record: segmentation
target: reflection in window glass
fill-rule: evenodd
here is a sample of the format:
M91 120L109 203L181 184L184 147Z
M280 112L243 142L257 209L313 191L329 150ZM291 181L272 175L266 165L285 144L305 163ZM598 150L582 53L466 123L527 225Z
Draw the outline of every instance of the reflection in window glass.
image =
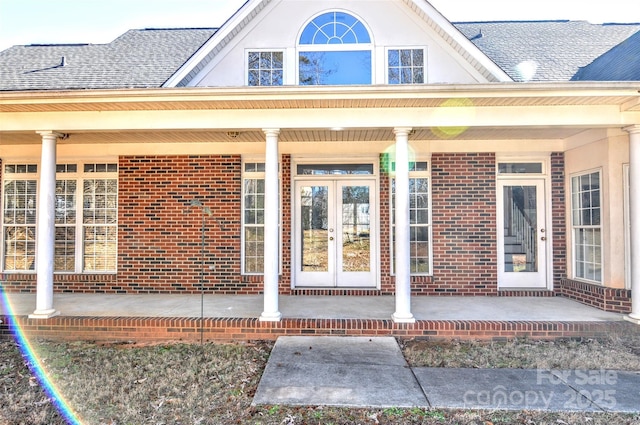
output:
M424 75L424 53L423 49L392 49L388 51L388 80L389 84L421 84L425 82Z
M298 58L299 85L343 85L372 84L372 57L370 45L371 39L365 26L356 18L344 12L328 12L313 19L304 29L299 40L299 44L305 47L300 50Z
M278 51L274 52L263 51L261 52L248 52L248 86L278 86L283 85L283 52Z
M498 174L542 174L542 163L538 162L533 163L498 163Z
M117 177L118 163L89 163L87 164L56 164L55 203L54 271L70 273L78 272L115 272L117 257L118 182ZM8 271L35 271L36 217L37 185L37 166L14 164L4 175L3 190L4 211L3 234L5 250L3 268Z
M300 38L300 44L347 44L370 43L370 37L367 30L361 22L356 18L344 12L328 12L317 17L305 27Z
M300 52L299 59L299 85L342 85L371 84L372 78L371 51L324 51L322 52Z
M574 244L574 277L598 282L602 282L602 252L601 229L601 214L600 171L572 177L571 182L572 210L572 220Z
M84 249L83 270L95 272L115 271L117 254L117 179L110 179L85 179L83 186L83 241Z
M411 274L430 274L430 239L431 227L429 217L429 183L427 175L423 177L410 178L409 182L410 220L410 270ZM391 179L391 203L392 209L391 214L392 236L393 265L395 269L395 252L393 248L395 244L395 179Z
M75 269L75 262L76 252L75 245L77 204L76 206L77 188L77 180L56 180L56 187L55 233L54 266L55 271L73 272Z
M361 174L368 175L373 174L373 164L363 164L302 164L297 166L297 175L330 175L353 174Z
M37 180L5 180L3 192L4 216L3 226L4 232L4 271L20 271L35 270L36 214ZM14 171L18 174L22 171Z
M367 186L343 186L342 192L342 272L363 272L370 271L371 265L371 244L370 199L370 188Z

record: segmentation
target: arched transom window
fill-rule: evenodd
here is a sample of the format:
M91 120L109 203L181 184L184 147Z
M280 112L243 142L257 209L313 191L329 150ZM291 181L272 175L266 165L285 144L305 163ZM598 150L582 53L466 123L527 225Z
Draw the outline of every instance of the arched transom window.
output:
M348 13L337 11L332 11L317 16L306 25L301 34L298 45L299 85L331 85L372 84L372 52L371 38L367 29L361 21Z

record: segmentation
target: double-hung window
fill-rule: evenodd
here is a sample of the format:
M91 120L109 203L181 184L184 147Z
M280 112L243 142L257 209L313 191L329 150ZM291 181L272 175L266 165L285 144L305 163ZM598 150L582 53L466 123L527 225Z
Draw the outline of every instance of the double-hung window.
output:
M410 162L409 187L410 231L410 273L417 275L426 275L431 274L431 231L430 208L429 170L427 161ZM392 239L391 249L393 253L394 272L395 269L395 178L391 178L392 209L391 213ZM392 172L395 171L395 163L392 163Z
M601 175L600 170L584 174L572 176L571 181L572 212L573 249L574 277L596 282L602 281L601 198Z
M242 272L245 274L262 274L264 270L264 220L265 164L261 162L243 162L242 194L243 198L243 217L242 221L243 229L243 253Z
M115 272L117 256L117 198L118 194L117 175L117 163L92 163L80 164L72 163L56 165L55 209L54 271L62 273L101 272ZM7 164L4 170L4 197L3 226L4 252L3 271L35 271L36 245L37 185L38 177L36 164Z
M35 271L36 239L37 187L37 164L10 164L4 166L3 181L3 238L4 246L3 271Z
M84 173L79 176L82 183L82 235L83 257L82 267L83 271L100 272L116 271L117 245L117 164L83 164Z
M388 64L388 84L423 84L425 81L425 58L424 49L420 48L413 48L409 49L387 49Z

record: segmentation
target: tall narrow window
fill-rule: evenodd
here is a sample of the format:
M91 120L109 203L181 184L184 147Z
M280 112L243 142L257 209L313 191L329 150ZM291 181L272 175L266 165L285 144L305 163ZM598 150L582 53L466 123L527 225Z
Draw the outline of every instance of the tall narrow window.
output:
M431 229L430 214L429 181L428 162L411 162L410 167L409 189L410 213L410 273L418 275L431 274ZM391 178L392 204L392 212L391 216L392 234L392 251L394 251L395 241L395 179ZM393 263L395 266L395 251ZM391 165L395 170L395 163Z
M601 227L601 183L600 171L574 176L571 180L573 240L574 254L574 277L597 282L602 282L602 250Z
M35 271L36 239L37 177L37 164L13 164L4 166L3 199L4 211L3 218L4 263L2 268L6 271Z
M284 70L283 59L283 51L249 51L247 60L248 72L248 86L279 86L283 85Z
M425 82L424 69L424 49L388 49L388 84L422 84Z
M243 273L248 274L262 274L264 270L264 201L265 179L264 175L265 167L265 163L251 162L245 162L243 172Z
M77 164L57 164L56 197L55 226L55 231L54 270L60 272L73 272L76 268L76 255L77 199L77 179L71 179L72 175L77 172Z
M94 178L86 178L83 182L83 271L103 272L116 270L117 246L117 179L101 176ZM86 164L85 172L98 172L103 169L102 164Z
M345 12L334 11L325 13L314 18L303 30L299 42L299 54L298 58L299 78L299 85L333 85L372 84L372 47L369 32L360 20Z

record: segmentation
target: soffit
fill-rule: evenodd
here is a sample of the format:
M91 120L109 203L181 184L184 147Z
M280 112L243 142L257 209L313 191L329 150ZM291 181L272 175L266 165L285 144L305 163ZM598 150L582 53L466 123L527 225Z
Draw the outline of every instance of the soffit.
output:
M68 91L62 92L0 92L0 112L57 112L102 111L218 110L255 110L357 108L365 109L378 108L488 107L507 106L517 107L590 105L619 106L624 111L640 111L640 84L627 83L575 84L516 84L457 86L426 86L318 88L313 89L294 87L266 88L230 88L119 90Z

